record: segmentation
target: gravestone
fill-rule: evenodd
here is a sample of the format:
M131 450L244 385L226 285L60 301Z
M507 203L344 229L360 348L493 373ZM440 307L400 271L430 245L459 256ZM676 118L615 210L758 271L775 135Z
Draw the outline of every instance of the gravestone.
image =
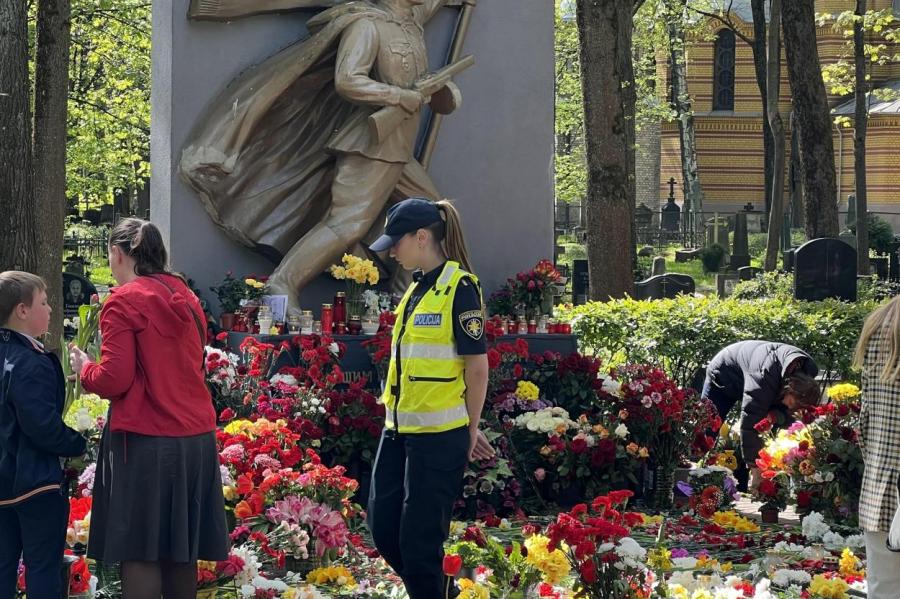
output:
M838 238L846 243L855 249L859 248L858 247L857 242L857 238L855 234L849 231L844 231L840 233Z
M749 266L750 262L748 233L747 214L742 212L735 215L735 223L732 253L730 263L730 267L735 270L742 267Z
M888 254L890 259L889 272L889 279L892 281L900 280L900 243L895 236L895 240L888 245Z
M671 273L656 276L652 276L646 280L635 283L635 299L643 300L660 299L669 299L674 298L679 294L693 294L695 291L695 282L693 278L687 275Z
M588 262L587 260L578 259L573 261L573 304L580 305L586 303L589 296L589 285Z
M83 219L89 223L90 225L97 226L100 224L101 211L98 209L88 209L83 212Z
M756 277L764 272L761 268L750 266L746 266L737 269L738 276L740 281L747 281L755 279Z
M652 222L653 216L653 210L647 206L642 202L635 208L635 223L638 228L649 227Z
M819 301L829 297L848 301L857 301L857 278L856 250L841 240L834 238L818 238L805 243L796 250L794 261L795 270L794 285L794 295L797 300Z
M731 296L736 285L740 280L738 274L734 273L717 273L716 278L717 296L720 298L725 298Z
M112 204L103 204L100 209L100 224L113 225L115 221L116 207Z
M652 270L652 276L661 275L666 273L666 258L662 256L658 256L653 259Z
M848 194L848 201L847 214L845 224L845 229L851 229L855 228L857 219L857 203L855 194Z
M702 248L684 248L675 251L675 263L685 263L699 258L703 250Z
M706 232L706 245L711 246L717 244L721 246L725 251L726 255L730 254L729 231L728 223L727 219L721 217L717 219L714 218L707 221Z
M675 202L675 198L671 196L667 198L667 202L661 211L661 228L668 232L677 233L680 229L680 223L681 209Z
M747 227L747 233L759 233L763 232L763 220L764 214L756 212L755 213L753 204L748 202L744 207L744 214L746 215Z
M444 119L428 172L441 196L456 198L476 271L488 294L505 282L510 273L519 272L552 255L554 242L552 169L554 130L554 4L541 1L521 10L521 0L492 0L475 5L461 53L475 55L477 64L454 79L464 99L459 109ZM178 169L185 143L197 122L226 86L241 73L308 36L307 21L323 11L315 8L266 14L224 22L189 20L187 0L152 3L151 165L150 204L152 220L161 228L174 268L191 276L200 290L220 282L225 272L269 274L276 265L231 239L211 220L196 193L183 182ZM431 71L444 67L460 14L458 7L443 7L424 27ZM330 300L342 284L324 275L303 290L299 301L308 308ZM253 0L220 4L253 6ZM422 132L430 115L424 110ZM496 214L502 214L502 226L498 226ZM497 246L516 250L495 251ZM323 7L336 3L322 0ZM529 243L520 243L525 234Z
M795 254L796 248L791 248L782 252L783 266L784 271L789 272L793 272L794 268Z
M89 304L92 295L97 294L97 290L89 280L77 274L69 272L63 272L63 312L65 318L72 318L78 315L78 310L80 306Z

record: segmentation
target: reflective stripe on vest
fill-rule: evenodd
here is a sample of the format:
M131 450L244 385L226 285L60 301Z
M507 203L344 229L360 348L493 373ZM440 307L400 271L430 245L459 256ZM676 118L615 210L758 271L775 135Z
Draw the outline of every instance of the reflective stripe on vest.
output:
M399 427L438 427L468 418L468 414L465 403L448 409L431 412L413 412L397 411L397 417ZM386 415L386 425L393 429L394 424L393 419L393 412L387 410Z
M425 359L448 360L455 360L459 357L454 346L448 346L436 344L432 344L410 343L411 344L403 344L403 359ZM393 343L391 349L391 356L396 356L396 347Z

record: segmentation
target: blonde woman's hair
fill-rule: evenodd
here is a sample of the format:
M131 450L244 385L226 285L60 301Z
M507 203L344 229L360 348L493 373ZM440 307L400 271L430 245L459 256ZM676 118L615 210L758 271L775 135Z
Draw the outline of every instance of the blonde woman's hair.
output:
M473 270L464 237L461 218L458 211L449 200L440 200L436 205L442 217L442 222L428 227L440 244L447 258L460 264L465 271L472 273Z
M900 296L896 296L886 304L880 307L867 317L857 344L853 360L853 367L863 368L867 350L873 337L879 334L884 334L888 336L890 344L890 351L879 375L880 380L884 382L892 382L900 378Z

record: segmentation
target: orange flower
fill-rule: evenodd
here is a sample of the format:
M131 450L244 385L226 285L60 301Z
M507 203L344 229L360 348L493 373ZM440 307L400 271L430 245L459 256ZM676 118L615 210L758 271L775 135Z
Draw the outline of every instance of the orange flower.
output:
M247 501L242 500L235 506L234 513L236 518L241 519L250 518L253 514L252 509Z

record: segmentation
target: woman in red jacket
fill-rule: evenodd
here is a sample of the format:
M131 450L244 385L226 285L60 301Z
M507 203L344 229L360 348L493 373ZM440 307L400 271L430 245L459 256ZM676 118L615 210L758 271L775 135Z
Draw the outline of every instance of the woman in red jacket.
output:
M151 223L137 219L123 219L110 234L109 257L112 274L118 283L104 304L99 321L102 338L100 363L95 363L75 346L69 347L73 369L80 374L84 389L110 400L110 409L96 471L88 556L100 561L120 564L125 599L195 597L197 560L226 560L228 544L220 470L215 438L215 413L203 370L206 323L199 301L181 277L168 271L167 253L159 230Z

